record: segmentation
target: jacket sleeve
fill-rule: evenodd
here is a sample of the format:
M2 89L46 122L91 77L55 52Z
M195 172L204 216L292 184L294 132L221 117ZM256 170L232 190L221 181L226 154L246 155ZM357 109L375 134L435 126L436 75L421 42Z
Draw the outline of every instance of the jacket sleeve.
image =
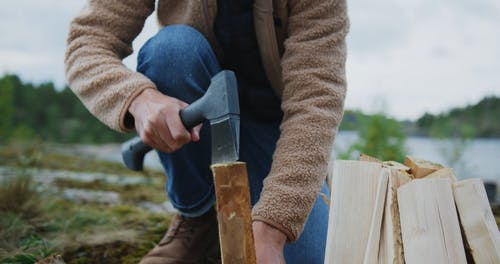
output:
M132 42L141 31L147 18L154 10L154 0L89 0L86 6L82 11L71 23L67 43L67 48L65 56L65 68L68 84L90 112L107 125L115 130L125 132L134 126L131 116L127 114L128 107L132 100L146 88L156 88L151 81L141 74L128 69L121 60L132 53Z
M266 178L261 196L252 213L253 219L263 221L284 232L287 236L289 242L298 239L327 174L327 166L336 131L342 118L344 101L346 92L345 67L346 54L345 39L349 26L345 0L288 0L289 13L285 51L282 58L282 68L284 88L282 98L282 106L284 117L280 127L281 133L273 158L273 162L269 176Z

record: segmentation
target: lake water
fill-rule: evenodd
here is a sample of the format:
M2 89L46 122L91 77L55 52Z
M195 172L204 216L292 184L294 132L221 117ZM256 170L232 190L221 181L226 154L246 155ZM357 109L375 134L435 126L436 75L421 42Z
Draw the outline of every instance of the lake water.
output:
M453 167L459 179L478 177L487 180L495 181L500 183L500 139L474 139L469 142L463 152L462 161L464 161ZM411 137L407 139L406 146L409 155L439 163L448 166L446 157L450 155L442 153L451 150L454 148L451 140L443 141L422 137ZM96 157L96 158L121 162L120 145L114 144L109 145L95 146L81 146L80 150L84 153ZM356 132L340 132L337 136L334 148L334 156L340 150L346 150L357 138ZM145 165L152 168L161 169L161 165L155 152L151 152L146 156Z
M458 178L462 179L469 178L480 178L493 181L500 182L500 139L480 139L471 140L466 143L461 160L458 165L452 166ZM422 137L408 137L406 144L408 155L424 159L442 164L446 166L450 166L447 161L448 153L452 152L456 147L453 140L438 140ZM334 148L334 155L339 150L345 150L351 144L357 140L357 136L356 132L340 132L337 137Z

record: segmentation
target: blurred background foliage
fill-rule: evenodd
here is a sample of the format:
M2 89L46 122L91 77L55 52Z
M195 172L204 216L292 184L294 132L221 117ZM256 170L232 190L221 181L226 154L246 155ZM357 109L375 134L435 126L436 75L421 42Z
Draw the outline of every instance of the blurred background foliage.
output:
M44 141L67 143L88 143L121 142L131 137L131 135L121 134L106 127L90 114L68 87L57 89L52 82L38 84L24 83L15 75L6 75L0 78L0 123L0 140L17 139L31 140L38 138Z
M358 131L358 140L346 150L338 154L340 159L354 159L362 153L375 157L381 160L390 160L402 162L407 152L405 145L406 136L404 133L400 123L396 120L388 117L382 113L371 115L365 115L358 113L357 119L359 123L357 131Z
M121 142L131 137L131 134L122 134L109 129L90 114L68 87L57 89L52 82L36 84L22 82L17 75L7 74L0 78L0 140L13 139L26 139L30 140L37 138L44 141L66 143L90 143ZM407 136L424 136L436 138L453 137L500 137L500 123L497 118L500 114L500 97L486 97L477 104L453 109L448 112L435 115L427 113L415 121L404 120L400 121L392 119L381 113L369 115L355 110L346 110L339 130L356 130L363 136L379 139L389 137L393 131L396 138L403 137L398 130ZM377 153L381 147L385 147L401 141L392 138L389 145L385 144L381 146L368 142L361 143L366 149ZM394 157L398 157L399 153L394 153ZM360 145L356 149L363 149Z
M62 145L64 149L72 144L94 144L113 142L122 142L134 135L115 132L105 126L89 113L68 87L61 89L50 82L39 84L25 83L16 75L8 74L0 78L0 166L5 170L19 168L12 177L0 180L0 263L33 263L46 257L62 254L67 263L137 263L144 254L155 245L152 241L158 241L168 225L169 215L150 212L139 206L143 202L158 204L164 201L164 176L162 172L148 173L142 176L153 180L146 183L120 186L103 181L81 182L76 180L60 179L53 182L51 189L37 190L38 185L27 172L34 168L47 170L85 173L100 172L123 177L134 176L120 164L84 158L54 151L51 143L71 143ZM421 136L443 141L441 153L450 167L468 166L463 160L463 153L474 137L500 137L500 97L486 97L477 104L455 109L438 115L426 114L416 120L396 120L383 113L368 114L354 110L346 110L339 130L356 131L356 140L337 155L342 159L355 159L360 152L383 160L402 161L407 152L406 139L412 136ZM122 203L113 205L94 203L77 204L61 196L62 190L71 189L114 192L120 195ZM88 241L100 241L94 245Z

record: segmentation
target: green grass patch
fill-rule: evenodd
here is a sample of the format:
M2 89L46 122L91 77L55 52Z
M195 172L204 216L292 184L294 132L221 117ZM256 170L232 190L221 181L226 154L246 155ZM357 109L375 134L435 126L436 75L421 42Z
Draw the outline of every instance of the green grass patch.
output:
M166 196L163 184L159 183L159 181L151 181L151 183L145 184L133 184L121 185L111 184L101 180L97 180L89 182L84 182L76 180L66 179L55 179L55 186L62 188L72 188L92 190L112 191L117 192L120 194L122 200L127 203L135 203L143 201L148 201L156 203L161 203L166 200Z
M54 253L61 254L67 263L137 263L143 255L153 247L155 243L159 241L166 230L171 216L166 214L153 214L131 206L122 205L118 206L111 206L90 204L76 205L66 201L51 197L44 197L39 216L32 218L24 218L10 212L0 212L0 248L0 263L35 263L31 260L40 260ZM109 262L101 262L100 260L111 258ZM119 257L124 261L113 261ZM92 251L98 247L102 250ZM123 251L118 250L123 247Z
M27 217L32 217L38 214L39 209L37 201L38 193L34 189L32 182L31 177L22 174L17 177L10 179L5 179L0 182L0 211L13 213Z
M42 168L46 169L74 171L81 172L95 172L113 174L127 176L143 176L153 178L165 178L164 172L152 170L145 170L142 172L137 172L127 169L123 164L109 161L96 160L89 157L60 153L52 146L38 142L32 142L14 141L6 144L0 147L0 165L5 166ZM67 145L66 148L72 148L72 145Z
M160 240L167 228L171 216L167 214L153 214L130 205L111 206L95 204L75 204L48 194L40 194L33 190L29 179L21 176L10 179L8 183L3 183L1 187L1 196L18 206L1 206L0 211L0 263L33 263L54 254L61 254L67 263L135 263ZM22 190L23 197L15 194L15 190ZM34 207L25 207L30 203ZM99 261L110 258L107 262Z

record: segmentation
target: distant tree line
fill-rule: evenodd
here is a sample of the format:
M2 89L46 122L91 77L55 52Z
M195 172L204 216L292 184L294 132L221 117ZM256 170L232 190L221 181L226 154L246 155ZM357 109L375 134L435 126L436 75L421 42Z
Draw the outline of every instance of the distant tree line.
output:
M500 137L500 98L491 96L492 97L486 97L476 104L467 106L462 108L455 108L444 114L434 115L426 113L416 121L416 126L425 136L440 137L460 137L464 136L471 137Z
M9 74L0 78L0 142L9 139L29 139L38 138L45 141L68 143L88 143L121 142L131 137L131 134L122 134L114 131L105 126L89 113L68 87L57 89L52 82L36 84L22 82L18 76ZM461 108L453 109L446 113L435 115L427 113L414 122L410 121L400 121L400 127L405 134L438 137L500 137L500 123L498 118L500 114L500 97L486 97L477 104ZM368 115L358 111L346 110L339 130L354 130L361 131L370 122L377 122L383 119L380 114Z
M68 143L87 143L120 142L132 136L129 134L122 134L109 129L90 114L68 87L59 90L50 82L39 84L23 83L18 76L9 74L0 78L0 142L10 139L34 139L38 138L45 141Z
M487 96L476 104L460 108L456 108L444 113L435 115L427 113L415 121L399 121L402 129L407 135L432 137L437 138L460 137L500 137L500 97ZM358 130L370 117L376 115L368 115L356 110L345 110L343 120L340 126L340 130Z

